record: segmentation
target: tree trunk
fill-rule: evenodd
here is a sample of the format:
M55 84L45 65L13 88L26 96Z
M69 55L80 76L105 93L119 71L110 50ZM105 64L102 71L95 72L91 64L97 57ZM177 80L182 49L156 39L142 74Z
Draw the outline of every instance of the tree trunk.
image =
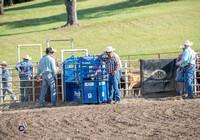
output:
M13 6L14 5L13 0L8 0L8 4L9 6Z
M77 17L76 4L76 0L65 0L65 3L67 15L67 22L66 26L79 25Z
M4 0L0 0L0 15L3 15L4 13L4 7L3 9L4 4Z

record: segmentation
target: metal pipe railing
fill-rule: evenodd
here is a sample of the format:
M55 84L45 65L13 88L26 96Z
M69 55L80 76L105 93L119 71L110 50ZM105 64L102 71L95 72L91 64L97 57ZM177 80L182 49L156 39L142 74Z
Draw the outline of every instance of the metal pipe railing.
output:
M49 45L50 41L71 41L71 49L73 49L73 38L68 38L70 39L48 39L47 42L47 48L49 48ZM73 56L73 51L72 54Z
M42 58L42 45L40 44L21 44L23 45L19 45L17 46L18 56L18 64L20 61L20 48L23 47L28 47L39 46L40 48L40 58Z
M88 56L88 49L71 49L69 50L62 50L60 51L61 61L61 75L62 89L62 99L64 102L64 82L63 69L63 63L64 59L63 61L64 57L63 59L63 53L66 52L85 52L85 56Z

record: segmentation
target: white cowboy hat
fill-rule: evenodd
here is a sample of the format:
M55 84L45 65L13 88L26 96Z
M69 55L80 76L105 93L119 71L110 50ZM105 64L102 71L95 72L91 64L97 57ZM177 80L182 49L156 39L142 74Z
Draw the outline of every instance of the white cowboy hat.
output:
M187 39L184 43L184 45L189 46L193 45L193 42L191 42L188 40Z
M116 49L111 47L113 46L108 46L105 50L105 52L112 52Z
M30 55L25 55L21 58L31 60L33 58L29 57L29 56Z
M0 64L1 65L8 65L6 61L2 61Z

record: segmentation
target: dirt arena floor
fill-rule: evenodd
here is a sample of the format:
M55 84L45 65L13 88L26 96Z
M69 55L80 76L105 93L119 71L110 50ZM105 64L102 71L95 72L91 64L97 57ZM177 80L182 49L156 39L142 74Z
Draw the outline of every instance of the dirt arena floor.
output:
M173 98L139 98L123 99L121 104L97 104L85 105L73 103L68 103L58 102L56 107L48 107L38 108L39 102L4 104L0 104L0 140L11 139L29 139L27 140L36 139L102 139L153 139L151 140L160 139L183 139L200 140L200 99L191 99L183 100L178 97ZM25 131L19 131L19 128Z

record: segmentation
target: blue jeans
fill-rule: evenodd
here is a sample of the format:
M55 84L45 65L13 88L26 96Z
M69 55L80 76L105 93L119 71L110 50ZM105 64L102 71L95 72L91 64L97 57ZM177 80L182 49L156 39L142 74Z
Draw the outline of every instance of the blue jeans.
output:
M193 96L193 79L195 71L195 65L191 66L193 67L188 66L185 68L184 77L184 81L186 88L186 92L187 90L188 96L194 97Z
M7 91L8 94L10 94L11 99L15 101L16 101L16 97L13 92L11 88L11 83L7 82L3 84L3 101L6 101L6 96L8 95L5 95Z
M177 75L176 77L176 81L179 82L184 82L184 77L183 68L181 68L181 69Z
M43 79L42 84L42 89L40 97L40 106L44 106L45 99L45 95L47 91L49 85L50 89L51 95L51 105L56 105L56 93L55 84L55 80L52 74L50 73L47 74L42 74L42 81Z
M184 75L183 68L180 68L180 70L177 75L176 77L176 81L179 82L185 83L184 82ZM182 93L181 94L187 93L186 87L183 92L182 89L181 90ZM184 84L183 83L183 85L184 85Z
M184 68L181 68L181 69L176 78L176 81L179 82L184 82L185 84L185 92L189 94L187 95L193 97L193 80L195 69L195 65L193 65L193 67L188 66ZM185 69L185 72L183 72L183 69Z
M118 86L119 84L122 73L121 69L120 68L119 73ZM116 101L115 92L114 90L113 99L115 101Z
M113 94L115 96L116 100L116 101L121 102L120 94L118 86L119 80L119 72L114 75L109 75L108 78L108 101L111 102L112 102L113 98Z
M20 100L21 102L26 101L27 103L28 99L28 96L30 92L30 88L27 87L30 87L31 84L30 77L26 77L28 78L21 78L19 79L23 81L20 81ZM24 93L24 89L25 91L25 96Z

